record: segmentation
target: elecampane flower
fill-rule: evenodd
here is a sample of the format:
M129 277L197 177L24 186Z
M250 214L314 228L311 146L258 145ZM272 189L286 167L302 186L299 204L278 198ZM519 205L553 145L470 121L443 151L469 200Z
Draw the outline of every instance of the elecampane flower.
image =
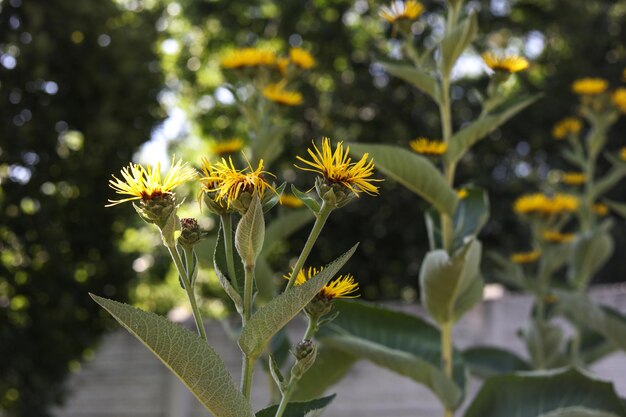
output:
M159 162L155 168L150 165L144 167L141 165L132 163L121 170L122 180L113 175L113 179L109 181L109 185L117 194L131 196L118 200L108 200L110 204L105 205L108 207L129 201L136 200L149 200L172 192L174 188L194 178L196 173L188 164L174 158L170 168L164 177L161 176L161 167Z
M275 65L277 59L276 55L273 51L256 48L242 48L230 51L223 56L220 63L223 68L232 69L236 69L256 67L270 67Z
M215 142L210 145L211 152L212 152L216 155L221 155L238 152L243 148L244 144L243 140L240 138L233 138L228 140Z
M524 57L512 55L506 56L499 56L492 52L484 52L482 57L486 65L491 69L495 71L501 71L511 73L515 73L526 69L529 65L528 61Z
M357 162L353 162L349 156L349 147L344 150L342 141L338 143L334 151L332 149L329 138L324 137L322 141L322 147L321 151L313 142L313 150L309 147L308 152L312 160L307 160L297 155L297 159L307 165L303 167L295 165L298 169L319 173L329 182L341 184L350 190L356 195L362 192L372 195L378 194L378 187L372 183L383 180L370 178L373 173L374 165L373 160L368 160L369 154L364 154L362 158Z
M510 257L511 261L518 264L525 264L532 263L539 259L541 253L537 250L532 250L534 251L513 253Z
M616 107L617 107L620 112L625 113L626 113L626 88L622 87L615 90L611 97L611 100Z
M569 233L562 233L558 231L554 230L547 230L543 232L542 237L546 242L555 243L569 243L575 239L575 234Z
M292 63L298 67L302 69L308 69L312 68L315 64L315 60L311 54L307 51L301 48L291 48L289 52L289 58Z
M447 151L448 145L444 141L431 140L422 137L414 140L409 143L410 147L416 152L420 154L435 156L439 156L443 155Z
M579 201L575 196L567 194L557 194L550 196L539 193L520 196L514 203L514 211L519 214L538 214L547 216L575 212L579 206Z
M591 209L593 213L597 215L602 217L607 215L609 212L609 208L606 204L600 203L596 203L592 205Z
M584 184L586 181L586 177L585 173L581 172L564 172L561 176L561 182L567 185L575 186Z
M330 300L338 298L356 298L360 296L356 293L358 290L358 284L352 275L350 274L344 276L340 276L326 284L318 294L317 297L328 299ZM308 281L323 270L323 267L318 270L317 268L309 267L306 273L302 269L296 277L295 285L301 285ZM290 275L285 275L284 278L288 280L290 279Z
M596 95L604 93L607 89L609 84L606 80L599 78L595 78L587 77L589 78L584 78L574 81L571 87L573 93L580 95Z
M407 21L411 21L417 19L422 13L424 9L422 4L415 0L397 1L393 0L388 6L382 6L379 12L379 16L391 24L404 20Z
M294 106L302 104L303 98L301 94L297 91L293 91L285 90L285 84L286 83L282 82L271 84L264 88L262 92L263 96L269 100L277 103L283 105L290 106Z
M281 205L294 208L302 207L304 204L301 200L294 195L290 194L287 194L283 193L280 197L279 201Z
M570 135L574 135L579 133L582 129L583 125L581 120L575 117L566 117L555 124L552 130L552 136L558 140L567 138Z

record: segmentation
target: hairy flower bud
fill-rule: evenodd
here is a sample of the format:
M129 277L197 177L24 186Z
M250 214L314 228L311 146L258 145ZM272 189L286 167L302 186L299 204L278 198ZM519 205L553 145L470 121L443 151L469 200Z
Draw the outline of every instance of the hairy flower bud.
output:
M205 235L205 234L200 227L196 219L192 218L182 218L181 221L181 233L178 238L178 242L181 246L186 247L191 247L200 241Z
M333 298L320 297L316 296L312 301L307 304L304 310L305 312L312 320L317 321L322 317L330 313L332 309L333 305Z
M174 214L177 207L174 194L169 192L167 192L159 196L155 196L149 199L143 199L136 203L133 204L137 212L146 222L157 225L161 229L166 225L170 217Z
M345 186L339 183L332 183L327 181L322 177L317 177L315 183L316 190L320 198L329 206L335 208L339 208L344 206L356 198L356 194L352 192Z
M311 340L306 339L301 341L297 344L295 349L294 354L296 358L296 363L293 367L291 371L292 377L296 379L300 379L304 374L313 364L316 358L317 348L314 342Z

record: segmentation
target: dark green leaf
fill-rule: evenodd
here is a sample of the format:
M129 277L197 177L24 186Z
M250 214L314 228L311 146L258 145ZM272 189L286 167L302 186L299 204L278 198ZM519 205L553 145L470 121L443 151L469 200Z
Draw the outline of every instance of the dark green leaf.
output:
M309 195L308 193L303 192L298 189L292 183L291 188L292 193L299 199L316 215L320 210L320 206L317 200Z
M530 365L524 360L512 352L501 348L481 346L477 346L468 349L463 352L463 358L470 369L472 373L482 378L486 378L497 375L531 370Z
M319 417L324 410L332 401L335 397L335 395L325 397L306 402L293 402L288 404L282 417ZM278 405L273 405L256 413L256 417L274 417L278 408Z

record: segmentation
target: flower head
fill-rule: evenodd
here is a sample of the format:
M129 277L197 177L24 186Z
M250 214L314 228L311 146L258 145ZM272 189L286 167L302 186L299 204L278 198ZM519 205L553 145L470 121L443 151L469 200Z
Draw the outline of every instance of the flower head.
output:
M461 188L456 190L458 200L462 200L468 197L468 193L467 189L463 188Z
M294 195L292 194L287 194L283 193L280 197L279 201L281 205L294 208L302 207L304 204L301 200Z
M132 163L121 170L122 180L113 175L113 179L108 182L110 186L117 194L131 196L118 200L108 200L110 204L105 205L108 207L129 201L136 200L148 201L169 194L178 186L194 178L195 174L194 170L181 160L176 161L174 157L170 168L164 177L161 176L161 167L159 162L154 169L150 164L146 168L141 165Z
M350 274L344 276L340 276L326 284L318 294L316 297L329 300L340 298L356 298L360 296L356 293L358 290L358 284L352 275ZM307 271L301 270L296 277L295 285L300 285L305 283L323 270L323 266L318 270L317 268L309 267ZM285 275L285 279L290 279L290 275Z
M540 256L540 252L537 250L533 250L528 252L522 252L514 253L510 256L510 260L515 263L520 264L526 264L535 262Z
M290 62L288 58L287 58L282 57L277 59L276 63L276 67L278 70L282 77L286 77L288 73L288 69L289 65Z
M619 152L619 158L624 161L626 161L626 147L622 147Z
M307 165L303 167L295 165L298 169L319 173L324 177L324 180L331 184L338 184L348 189L356 196L361 192L373 195L378 194L378 187L372 183L381 180L370 178L373 172L374 166L373 160L368 160L369 154L364 154L362 158L357 162L353 162L349 156L349 147L344 150L343 146L343 142L339 142L333 152L329 138L324 137L322 141L322 147L321 151L313 141L313 150L309 148L308 152L311 159L310 161L298 156L297 159Z
M593 213L597 215L602 217L607 215L609 212L609 208L606 204L600 203L596 203L592 205L591 209Z
M243 140L240 138L231 138L233 139L211 143L210 148L211 152L216 155L221 155L238 152L243 148L244 144Z
M611 97L611 100L616 107L623 113L626 113L626 88L622 87L615 90Z
M537 214L547 216L558 214L571 213L578 209L579 205L579 201L575 196L567 194L557 194L550 196L539 193L522 195L514 202L514 211L520 214Z
M305 70L311 68L316 64L315 60L311 54L307 51L301 48L291 48L289 52L289 58L292 63L298 67Z
M262 92L263 96L269 100L277 103L283 105L290 106L294 106L299 105L303 102L303 98L301 94L297 91L293 91L285 90L285 83L283 80L282 82L271 84L264 88Z
M547 230L543 232L542 237L544 241L552 243L569 243L575 239L576 235L572 233L562 233L558 231L554 230Z
M265 180L265 175L273 175L263 170L263 160L260 160L257 168L253 169L249 162L247 167L242 170L237 170L234 165L231 157L227 160L223 158L220 162L213 164L207 159L203 158L201 168L204 175L200 179L205 192L212 194L215 202L226 202L227 209L245 193L249 193L249 197L256 192L260 199L263 197L267 189L276 192L274 188Z
M573 93L580 95L596 95L604 93L608 87L608 83L606 80L599 78L595 78L587 77L589 78L584 78L574 81L571 87Z
M435 156L441 156L446 152L448 147L447 143L442 141L430 140L426 138L421 137L414 140L409 143L410 147L416 152L420 154Z
M581 172L565 172L561 174L561 182L567 185L574 186L581 185L585 183L587 179L585 173Z
M583 125L581 120L575 117L566 117L555 124L552 130L552 135L556 140L564 139L570 135L574 135L579 133L582 129Z
M515 73L526 69L529 65L528 61L524 57L512 55L506 56L499 56L492 52L486 52L482 54L483 60L488 67L494 71L500 71L510 73Z
M223 56L220 63L223 68L232 69L237 69L259 67L270 67L275 65L277 59L276 55L273 51L256 48L242 48L230 51Z
M424 9L422 4L415 0L411 0L399 1L395 0L390 3L390 5L381 7L379 12L379 16L391 24L401 21L411 21L417 19L422 13Z

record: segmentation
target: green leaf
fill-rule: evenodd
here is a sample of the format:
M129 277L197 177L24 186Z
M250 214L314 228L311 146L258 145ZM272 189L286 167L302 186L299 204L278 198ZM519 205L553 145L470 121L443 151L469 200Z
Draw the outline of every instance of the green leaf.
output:
M555 411L544 414L538 417L620 417L615 414L591 409L583 407L569 407L567 408L562 408Z
M384 62L380 64L388 73L405 81L411 84L432 98L437 103L439 103L441 99L441 91L438 81L432 76L426 72L410 65L402 64L397 64Z
M420 272L420 283L422 299L422 303L432 317L440 324L456 321L466 311L482 299L482 281L480 274L481 244L476 238L470 238L463 247L456 251L451 258L446 251L441 249L429 252L424 259Z
M507 258L496 252L492 251L486 253L488 259L495 264L495 268L490 268L494 279L506 285L508 285L514 288L527 290L533 292L533 287L526 277L523 270L522 266L514 263Z
M596 272L602 267L612 254L614 249L614 244L611 235L602 228L598 228L594 230L578 236L573 249L568 270L568 281L572 284L574 288L586 288Z
M593 185L590 199L595 200L602 196L613 188L626 175L626 162L620 160L609 154L606 156L612 164L612 168L605 176L600 179Z
M486 115L483 115L466 127L454 134L449 144L445 157L449 163L457 163L467 151L474 145L514 116L536 101L542 95L536 94L512 98Z
M589 365L599 360L616 351L615 346L601 334L598 332L590 329L582 323L575 323L579 337L576 355L586 364ZM571 357L573 353L573 340L571 339L566 353Z
M559 362L562 357L562 348L564 340L563 330L557 325L547 322L539 320L532 320L525 331L524 336L529 354L532 362L535 368L546 368L555 366Z
M521 374L496 376L487 380L466 412L464 417L536 417L549 415L551 417L573 417L577 414L547 414L569 408L571 413L573 407L583 407L587 409L612 413L618 416L626 415L626 410L617 396L611 383L594 379L574 369L530 372Z
M245 275L243 265L237 252L233 251L235 271L235 277L229 277L228 272L222 226L220 222L214 253L214 269L219 282L222 287L233 302L238 312L242 312L243 304L242 296L243 292ZM236 288L240 289L238 292Z
M204 406L208 410L216 417L253 417L250 404L235 385L224 363L217 353L202 339L195 334L176 324L170 322L165 318L152 313L148 313L128 305L90 294L93 299L106 310L124 327L139 340L163 362L189 389Z
M286 186L286 182L284 182L279 186L275 188L275 192L271 191L271 190L264 194L261 202L262 206L263 212L266 213L274 207L280 200L280 198Z
M326 407L332 402L336 395L333 395L306 402L293 402L288 404L282 417L315 417L320 416ZM256 417L274 417L278 409L278 405L274 405L258 412L257 411Z
M352 248L325 267L316 275L303 284L292 287L273 299L267 304L258 310L242 330L238 343L244 353L254 358L259 356L271 338L305 307L336 274L354 253L359 244L355 244Z
M452 69L460 55L474 40L478 32L478 23L476 13L472 10L468 16L463 21L459 22L455 28L448 34L444 38L441 43L441 65L443 74L450 74Z
M292 183L291 188L292 193L301 201L316 215L320 210L320 206L317 200L309 195L308 193L303 192L298 189Z
M236 229L235 240L235 246L245 266L251 266L255 264L256 260L262 249L264 241L265 231L265 224L263 212L258 195L255 193L248 209L239 222Z
M313 365L298 382L296 390L292 396L292 400L303 401L319 397L331 386L337 383L346 375L358 358L352 354L325 346L321 345L318 350L316 359Z
M453 356L454 366L454 381L447 377L440 366L441 358L440 332L430 324L417 317L360 302L335 301L335 307L339 314L333 322L320 329L318 338L322 344L368 360L426 386L447 406L455 409L462 401L465 384L465 368L460 355L455 351Z
M510 351L495 347L480 346L476 346L466 350L462 353L464 359L472 373L482 378L486 378L497 375L530 370L530 365L524 360Z
M427 159L405 149L396 146L377 144L362 144L350 143L349 147L352 154L361 156L367 153L374 161L376 167L387 176L396 181L434 205L438 210L452 216L458 203L456 192L448 184L446 180L436 167Z

